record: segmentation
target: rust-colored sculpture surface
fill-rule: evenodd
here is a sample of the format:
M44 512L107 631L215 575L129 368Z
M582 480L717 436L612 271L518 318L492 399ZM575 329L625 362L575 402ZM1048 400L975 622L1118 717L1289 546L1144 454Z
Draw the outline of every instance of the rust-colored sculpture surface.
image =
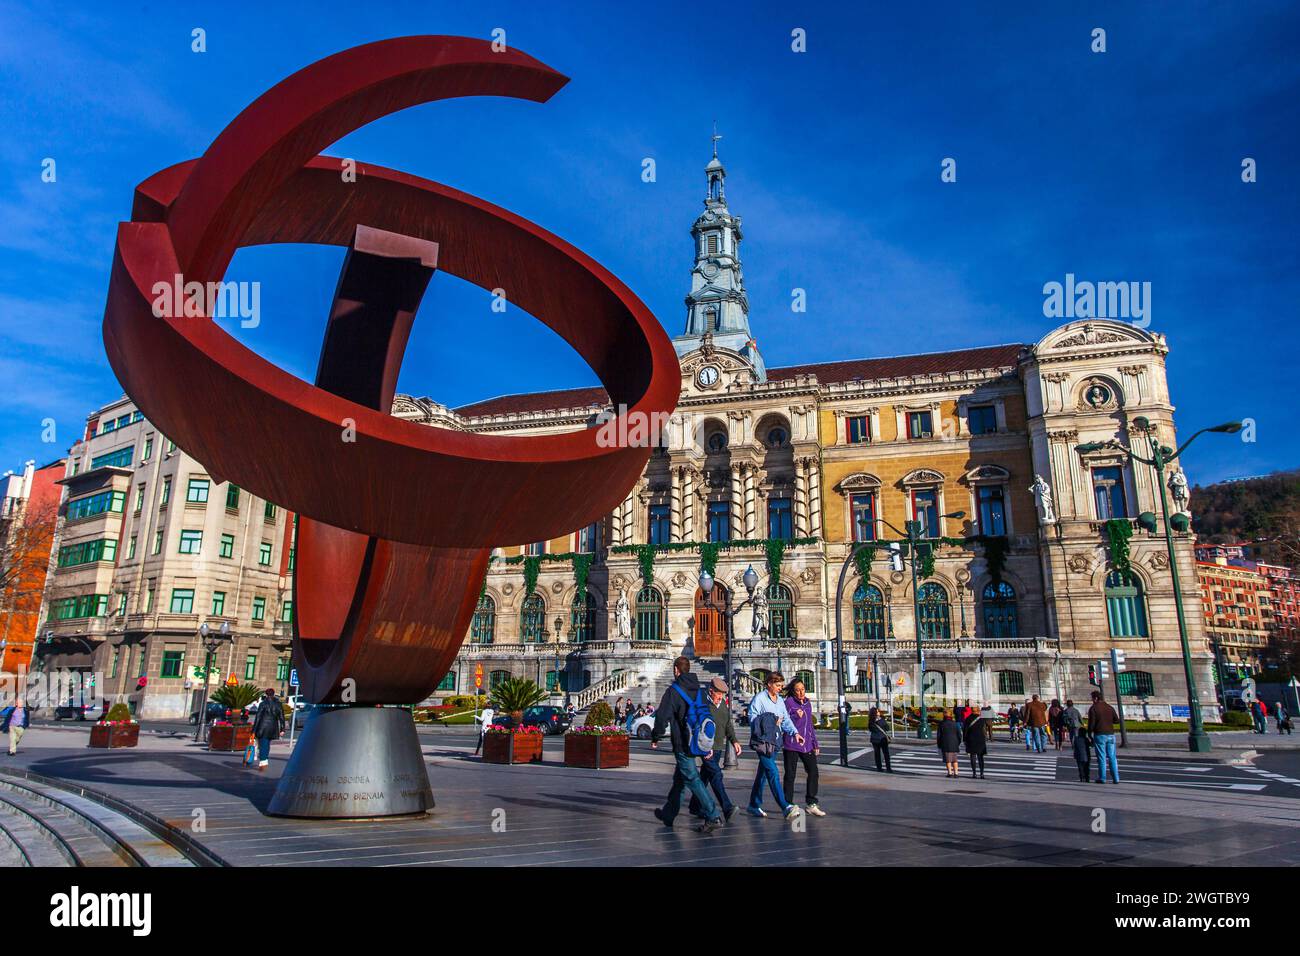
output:
M282 81L242 111L200 158L161 170L138 186L131 221L120 225L104 322L105 349L119 380L144 414L212 473L298 513L295 658L312 702L403 703L426 697L445 673L468 627L492 546L554 538L610 512L641 475L650 447L601 447L594 429L541 438L467 434L400 421L389 414L407 336L425 285L436 268L495 290L554 330L584 357L624 416L658 416L672 411L679 389L679 367L670 341L648 309L618 279L574 247L524 219L455 189L385 168L357 162L352 182L343 160L316 154L353 129L408 106L463 95L507 96L546 102L568 79L523 53L469 38L426 36L372 42L323 59ZM237 247L280 242L330 243L349 250L328 322L315 385L305 383L255 355L206 316L155 315L157 284L220 282ZM347 678L355 682L355 698L341 695Z

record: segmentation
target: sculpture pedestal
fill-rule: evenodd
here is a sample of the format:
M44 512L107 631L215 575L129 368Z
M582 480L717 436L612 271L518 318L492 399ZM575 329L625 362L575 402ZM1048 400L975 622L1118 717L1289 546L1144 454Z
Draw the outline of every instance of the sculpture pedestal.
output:
M278 816L347 819L422 814L432 809L435 804L411 711L401 706L352 706L315 706L305 724L266 812Z

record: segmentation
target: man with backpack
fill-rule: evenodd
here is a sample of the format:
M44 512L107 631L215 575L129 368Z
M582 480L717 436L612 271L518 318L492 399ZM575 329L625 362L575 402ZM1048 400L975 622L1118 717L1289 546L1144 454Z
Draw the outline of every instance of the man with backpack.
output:
M725 820L699 774L695 758L712 756L716 729L708 701L695 675L690 674L690 659L679 656L673 662L674 680L665 693L654 715L655 719L651 735L651 747L658 750L658 742L668 733L676 763L673 779L664 807L654 809L655 816L667 827L671 827L678 812L683 789L689 789L705 820L696 830L707 833L725 826Z

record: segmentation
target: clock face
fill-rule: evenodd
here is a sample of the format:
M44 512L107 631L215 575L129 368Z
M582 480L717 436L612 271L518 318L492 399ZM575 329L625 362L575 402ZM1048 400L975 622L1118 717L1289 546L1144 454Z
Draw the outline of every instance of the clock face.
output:
M710 387L717 383L719 376L719 371L717 367L712 365L706 365L699 370L696 377L698 384L702 387Z

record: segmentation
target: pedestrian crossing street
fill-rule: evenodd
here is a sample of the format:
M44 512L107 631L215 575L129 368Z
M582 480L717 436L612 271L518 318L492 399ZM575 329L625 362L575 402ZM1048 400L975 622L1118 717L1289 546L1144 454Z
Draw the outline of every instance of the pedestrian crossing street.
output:
M1242 792L1261 792L1272 783L1288 783L1300 788L1300 780L1248 767L1237 767L1214 763L1150 758L1127 758L1121 750L1119 757L1121 782L1167 787ZM1077 765L1069 751L1026 752L1019 746L992 747L985 761L985 783L1071 783L1079 786ZM893 769L897 774L944 777L947 771L937 750L895 746L891 751ZM874 772L874 757L870 747L850 752L850 764ZM968 756L962 752L959 764L962 780L972 781ZM1090 776L1095 781L1098 769L1094 755Z

